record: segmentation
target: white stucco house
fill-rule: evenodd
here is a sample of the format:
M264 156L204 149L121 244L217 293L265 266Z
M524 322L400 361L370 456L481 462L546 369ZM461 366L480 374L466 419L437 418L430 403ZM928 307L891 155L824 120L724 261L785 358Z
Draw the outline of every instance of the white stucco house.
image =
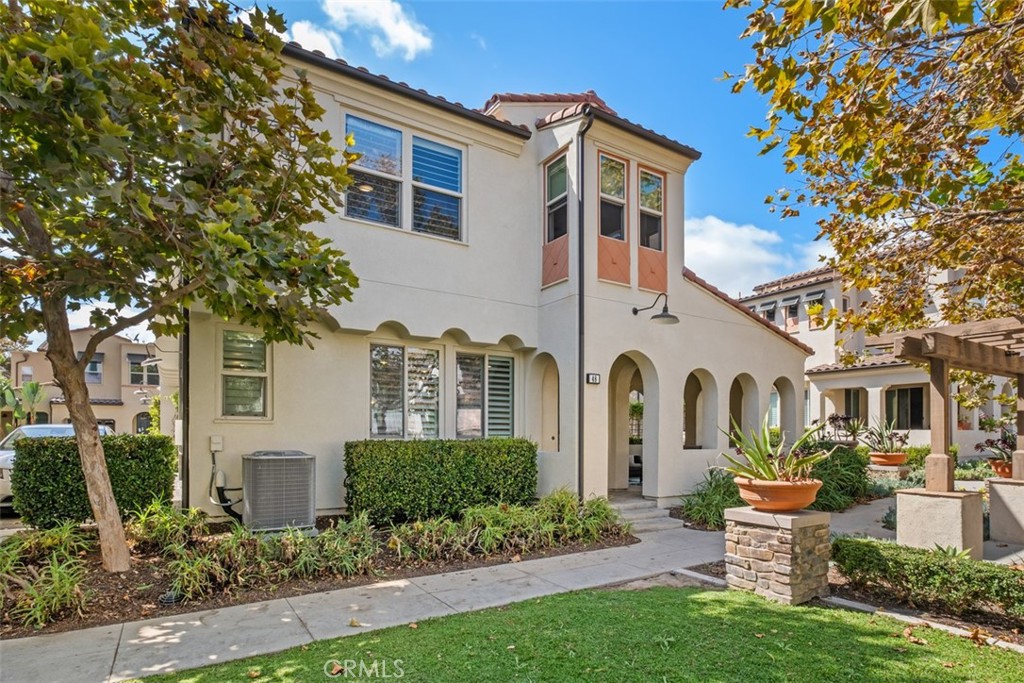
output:
M825 310L858 308L871 300L871 292L846 287L836 272L828 266L790 275L757 285L752 294L740 300L752 311L810 346L814 352L806 361L806 380L804 385L805 417L809 422L826 420L832 414L851 416L873 426L879 421L896 422L897 428L909 431L910 445L928 445L930 431L929 380L928 371L893 356L891 339L866 337L863 332L845 333L816 325L808 309L818 303ZM1010 409L993 400L979 409L968 409L950 400L954 441L962 457L974 454L974 445L993 435L978 429L981 413L997 417ZM992 376L991 380L997 394L1011 395L1012 389L1008 378ZM854 363L842 362L843 351L857 355ZM938 312L933 302L928 314L938 323ZM949 271L941 277L955 277Z
M177 360L161 365L170 392L182 382L186 504L207 507L211 444L231 486L241 485L241 455L261 449L297 449L316 455L316 508L324 513L343 507L344 443L349 440L522 436L539 443L539 494L564 485L589 496L627 488L629 391L644 395L642 495L668 507L692 487L728 443L722 431L733 417L749 428L767 411L773 387L781 396L781 424L792 434L804 423L802 393L805 361L812 349L702 281L684 266L684 177L700 152L620 117L595 94L494 95L481 109L471 109L291 44L284 49L285 60L308 71L336 140L351 132L363 157L350 169L355 179L342 212L315 228L345 251L361 283L352 302L332 310L315 349L263 343L254 332L193 307ZM678 324L651 319L665 308Z

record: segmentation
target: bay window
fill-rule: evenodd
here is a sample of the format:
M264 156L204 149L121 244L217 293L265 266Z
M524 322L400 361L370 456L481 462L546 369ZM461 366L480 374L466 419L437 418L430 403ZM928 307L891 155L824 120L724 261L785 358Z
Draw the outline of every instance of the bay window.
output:
M626 241L626 223L625 219L626 201L625 190L626 166L624 162L602 153L599 157L600 165L600 234L605 237Z
M640 202L640 246L659 251L663 250L663 204L664 182L663 176L642 169L639 174Z
M547 165L545 177L546 177L545 194L547 219L546 224L546 242L551 242L567 234L568 228L567 162L567 158L563 155Z

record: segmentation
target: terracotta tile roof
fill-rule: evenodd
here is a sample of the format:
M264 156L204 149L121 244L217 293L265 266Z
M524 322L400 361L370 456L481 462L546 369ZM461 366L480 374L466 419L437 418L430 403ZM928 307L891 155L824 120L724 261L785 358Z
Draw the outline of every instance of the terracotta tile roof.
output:
M592 90L588 90L582 93L497 93L491 96L485 104L481 111L488 113L501 102L520 103L588 103L604 110L611 114L616 115L615 111Z
M450 101L439 95L433 95L422 89L414 89L406 83L393 81L384 74L373 74L364 67L355 67L340 59L331 59L319 50L306 50L298 42L290 42L284 45L282 54L326 69L439 108L454 114L503 131L524 139L531 138L531 132L527 126L513 124L508 121L478 110L465 107L462 103Z
M89 403L93 405L99 405L118 406L125 405L121 399L111 398L90 398ZM64 404L65 401L64 397L57 397L50 400L50 404Z
M535 126L539 129L567 119L588 114L593 114L594 118L605 122L620 129L633 134L679 153L693 160L698 160L702 156L698 150L639 125L587 102L580 102L537 119Z
M796 346L809 355L813 355L814 351L811 347L801 342L790 334L751 311L745 306L698 276L690 268L684 268L683 274L686 279L710 293L782 338Z
M897 358L891 354L878 354L876 355L863 357L854 362L849 364L841 363L835 363L817 366L806 370L806 374L811 374L880 368L883 367L906 366L911 364L908 362Z
M754 289L755 294L742 298L745 299L755 298L758 296L788 288L787 286L798 281L811 279L815 282L825 281L833 279L834 275L832 266L823 266L816 268L787 275L780 278L756 285ZM812 284L812 282L797 284L791 286L803 286L803 284Z

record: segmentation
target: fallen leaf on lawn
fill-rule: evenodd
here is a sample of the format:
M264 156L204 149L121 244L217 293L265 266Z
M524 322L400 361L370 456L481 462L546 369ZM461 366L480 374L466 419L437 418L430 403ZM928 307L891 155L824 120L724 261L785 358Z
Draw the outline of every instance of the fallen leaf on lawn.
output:
M513 563L517 563L521 561L522 559L520 554L517 554L512 557L510 561Z
M261 671L259 670L250 670L246 673L250 679L255 679L260 677L261 675Z
M352 627L359 627L364 626L357 619L353 618L351 618L349 622L349 626Z
M334 662L329 675L336 676L344 672L345 672L345 668L338 662Z
M895 648L898 653L903 653L907 652L907 648L900 647L896 647L898 648Z
M765 634L761 633L754 633L755 637L761 639L765 637Z
M943 667L948 668L953 668L957 665L956 664L955 662L943 662Z
M965 638L974 642L976 646L980 647L987 644L987 639L992 635L979 627L974 627L969 631L968 635L964 636Z
M513 650L515 649L515 645L513 644L514 645L510 645L505 649L509 650Z
M410 629L418 629L418 624L414 622L415 623L410 623L409 626Z
M913 636L910 636L906 639L911 643L924 646L928 644L927 640Z
M304 651L308 651L308 645L301 645L301 650Z

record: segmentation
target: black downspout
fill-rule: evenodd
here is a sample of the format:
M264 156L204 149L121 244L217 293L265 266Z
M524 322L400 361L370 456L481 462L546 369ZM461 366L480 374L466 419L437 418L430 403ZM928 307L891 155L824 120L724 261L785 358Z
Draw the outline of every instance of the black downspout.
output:
M589 104L582 110L587 118L578 131L577 136L577 190L578 204L577 227L578 263L577 275L578 283L578 368L577 439L578 494L581 500L585 497L584 478L584 408L585 378L584 360L585 354L584 334L585 312L584 285L585 255L584 216L585 206L585 157L584 138L594 122L594 115Z
M182 486L181 504L183 509L190 508L190 456L189 452L190 396L190 311L187 306L183 306L184 325L179 341L179 396L180 418L182 422L181 480Z

